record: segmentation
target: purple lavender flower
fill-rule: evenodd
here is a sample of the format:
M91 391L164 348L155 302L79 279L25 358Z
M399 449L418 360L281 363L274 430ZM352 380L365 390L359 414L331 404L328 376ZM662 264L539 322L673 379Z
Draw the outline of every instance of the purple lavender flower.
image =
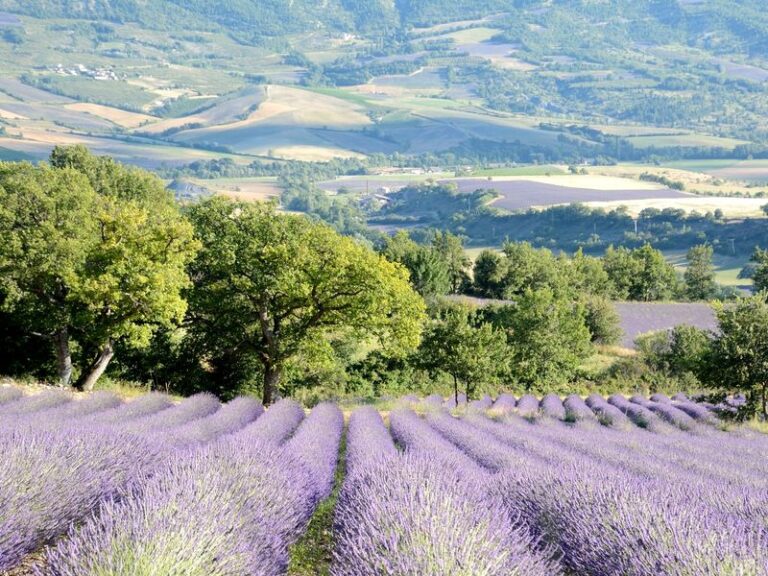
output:
M565 411L565 416L564 420L568 422L594 422L596 417L592 410L578 394L570 394L563 403L563 407Z
M529 394L525 394L517 401L517 410L518 414L524 417L533 417L538 414L539 406L539 400L534 396Z
M343 414L335 404L323 403L315 407L310 414L299 427L296 433L286 445L286 449L292 452L296 457L308 470L311 478L314 491L313 507L319 501L329 496L334 482L334 476L337 464L339 448L344 425Z
M498 396L491 409L495 412L502 414L510 412L515 409L517 405L517 401L514 396L510 394L503 393Z
M220 409L209 416L193 421L169 431L165 440L177 447L188 446L205 443L219 437L236 432L257 419L265 410L258 400L248 397L238 397L226 404Z
M548 394L540 401L540 409L542 414L551 418L558 420L565 420L566 412L560 397L554 394Z
M100 515L81 527L71 529L69 537L47 551L43 568L37 573L49 576L81 576L85 574L161 574L165 576L225 576L240 575L275 576L284 574L287 567L289 545L300 533L311 512L312 484L305 467L293 458L291 453L270 443L246 441L242 438L233 438L192 451L179 451L168 463L164 471L153 477L142 490L121 500L105 505Z
M17 400L0 404L0 415L4 419L11 418L57 407L73 401L73 395L69 392L63 390L51 389L35 394L25 396Z
M292 399L282 399L268 408L258 420L242 429L236 436L250 442L265 442L277 444L282 444L296 429L305 417L304 409Z
M65 531L70 524L92 514L104 499L121 495L138 481L144 471L157 465L161 460L162 451L155 445L140 438L101 430L63 427L59 430L36 431L25 428L3 432L0 436L0 451L3 455L3 464L0 468L0 570L10 569L26 554Z
M622 429L626 429L631 426L631 422L625 414L615 406L609 403L601 396L597 394L592 394L586 399L585 403L590 407L600 423L605 426Z

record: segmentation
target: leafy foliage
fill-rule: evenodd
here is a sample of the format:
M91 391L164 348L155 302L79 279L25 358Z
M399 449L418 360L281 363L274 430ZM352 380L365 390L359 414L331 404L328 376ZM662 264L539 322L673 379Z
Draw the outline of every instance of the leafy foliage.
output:
M330 332L353 334L361 338L375 336L386 349L406 351L418 345L424 302L409 287L405 270L350 239L339 235L325 225L311 222L303 217L276 214L274 205L241 203L215 198L193 207L191 217L203 248L191 268L195 285L190 294L192 327L208 357L216 357L228 351L236 351L258 359L262 366L264 404L271 403L287 361L299 353L311 351L313 342L323 340Z
M29 330L56 341L61 382L67 384L72 373L69 346L70 335L76 338L83 350L85 363L79 384L91 389L111 358L115 342L122 341L132 346L146 346L156 328L180 322L187 307L180 291L188 285L186 266L197 249L189 223L183 219L173 199L157 178L143 171L122 166L109 159L94 157L83 147L55 148L49 165L34 166L25 163L0 165L0 230L6 240L0 248L0 265L6 309L19 314L28 322Z

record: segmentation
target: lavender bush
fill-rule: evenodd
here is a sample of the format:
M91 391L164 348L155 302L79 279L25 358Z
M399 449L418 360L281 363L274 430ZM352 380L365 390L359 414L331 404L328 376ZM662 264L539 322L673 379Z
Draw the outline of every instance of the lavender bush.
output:
M652 411L638 403L629 401L624 396L615 394L609 397L608 402L616 407L624 413L633 423L642 428L657 432L661 432L666 430L662 422Z
M554 394L547 394L542 399L540 403L540 409L543 415L559 420L565 420L566 412L560 397Z
M592 410L598 420L602 425L620 429L625 429L630 427L631 423L628 417L614 405L608 403L602 396L596 394L592 394L584 401Z
M139 482L144 470L155 466L160 462L162 451L152 443L133 436L112 433L106 430L64 428L53 431L35 431L24 428L0 434L0 451L3 455L3 465L0 469L0 570L10 569L26 554L38 548L66 530L69 524L85 517L96 509L103 500L124 493L134 483Z
M521 416L528 417L533 417L538 413L539 407L539 401L534 395L526 394L519 399L517 403L517 411Z
M502 414L510 412L515 409L517 405L517 401L514 396L510 394L503 393L498 396L491 409L496 413Z
M257 419L264 411L263 405L255 399L247 397L238 397L223 406L219 410L208 416L191 422L171 430L165 437L165 441L177 447L203 444L215 438L236 432Z
M190 423L197 419L206 417L217 411L221 405L216 397L208 393L200 393L185 399L177 405L154 414L131 420L119 427L124 430L140 434L154 434Z
M73 395L69 392L62 390L52 389L54 390L46 390L37 394L25 396L17 400L7 402L0 405L0 416L3 420L57 407L73 401Z
M369 576L375 574L391 574L429 576L517 576L558 575L558 569L532 551L524 531L511 523L496 501L485 498L484 474L474 478L470 470L460 474L428 451L418 450L399 456L378 415L372 410L354 412L350 422L348 441L349 472L338 501L334 525L336 543L331 574L335 576ZM406 411L395 416L396 428L412 426L425 432Z
M468 408L475 411L485 411L489 409L493 406L493 400L490 396L486 394L482 398L473 401L469 403Z
M129 422L133 420L156 414L173 406L171 398L164 394L153 392L129 401L115 408L89 415L80 422L96 425L104 425L121 424Z
M286 445L286 449L294 454L297 459L306 467L312 480L313 494L313 506L321 500L329 496L334 482L334 476L337 464L339 447L344 424L343 414L335 404L323 403L315 407L299 428L296 433Z
M304 411L300 405L291 399L283 399L268 408L262 416L255 422L247 426L237 433L237 437L249 442L264 442L278 444L285 442L301 423L305 416Z
M151 479L141 492L106 506L99 517L70 533L69 537L47 552L44 567L38 574L52 576L81 576L85 574L108 574L115 576L229 576L237 575L274 576L284 574L287 567L288 546L298 535L311 512L312 484L306 468L287 451L270 443L245 441L241 438L233 438L191 452L179 451L164 471Z
M596 417L592 410L579 395L573 394L567 397L563 403L565 414L564 420L568 422L594 422Z

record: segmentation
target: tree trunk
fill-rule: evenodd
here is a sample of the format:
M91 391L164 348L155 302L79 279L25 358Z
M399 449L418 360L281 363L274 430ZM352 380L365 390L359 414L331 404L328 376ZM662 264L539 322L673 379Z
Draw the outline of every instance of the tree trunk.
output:
M455 375L454 378L454 395L455 405L458 406L458 381Z
M763 421L768 421L768 399L766 393L766 389L768 388L768 384L764 384L762 388L762 393L761 397L762 403L762 413Z
M80 379L77 386L80 390L87 391L91 391L100 377L102 376L114 355L114 350L112 341L108 341L102 349L97 357Z
M265 363L264 368L263 391L263 405L266 406L270 405L274 400L275 392L280 381L282 369L280 366L269 363Z
M70 386L73 372L73 367L69 343L68 329L65 326L54 335L54 339L56 351L59 380L59 386L64 387Z

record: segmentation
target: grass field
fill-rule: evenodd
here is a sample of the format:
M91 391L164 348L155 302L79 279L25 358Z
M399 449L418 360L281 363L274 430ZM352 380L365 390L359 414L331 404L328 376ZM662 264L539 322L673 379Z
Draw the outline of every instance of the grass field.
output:
M259 177L255 178L222 178L210 180L189 179L192 183L202 186L218 194L232 198L245 201L265 201L278 198L283 190L277 185L276 178L268 177Z
M716 280L719 284L726 286L732 286L744 289L749 289L752 285L752 279L739 279L738 275L745 265L748 263L748 259L742 256L732 256L716 253L713 257L713 263L715 268ZM686 251L665 251L665 257L682 272L686 266Z
M636 148L644 148L655 147L659 148L668 147L720 147L728 149L732 149L739 145L748 143L747 141L699 134L679 134L675 135L632 136L627 138Z
M682 209L689 213L695 211L701 214L712 213L716 210L721 210L726 218L732 219L745 218L762 218L766 216L761 207L768 203L765 198L718 197L685 195L680 194L670 198L656 198L650 197L634 199L628 198L606 201L585 201L586 205L609 210L622 206L626 207L631 215L636 216L643 210L647 208L653 208L661 210L669 208L674 209Z
M539 176L562 175L567 173L561 166L549 165L542 166L524 166L504 168L495 168L479 170L471 172L473 176L497 177L510 176Z

